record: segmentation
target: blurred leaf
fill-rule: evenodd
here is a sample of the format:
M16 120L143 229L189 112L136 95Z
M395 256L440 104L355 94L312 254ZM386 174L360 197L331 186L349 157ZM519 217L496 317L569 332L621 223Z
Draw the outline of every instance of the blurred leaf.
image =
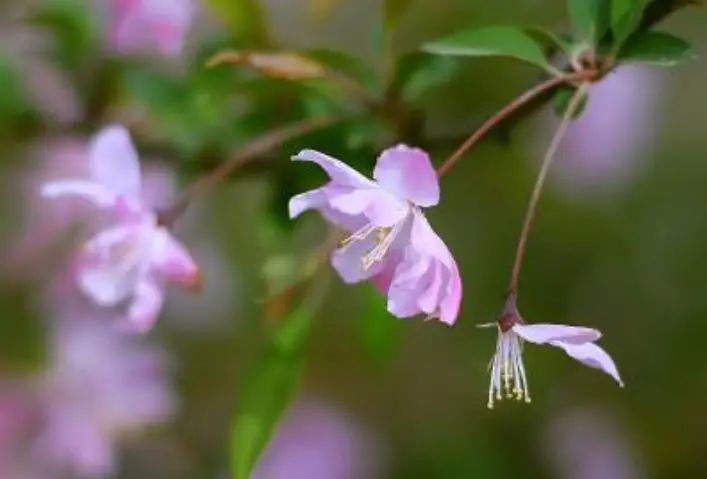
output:
M545 47L554 51L557 48L569 54L573 49L573 44L572 39L565 35L560 35L541 27L528 27L523 30L537 42Z
M562 87L555 93L553 101L554 101L554 108L557 115L563 117L573 97L577 90L576 88ZM585 92L582 100L577 109L571 117L573 119L577 118L582 115L585 110L588 100L588 94Z
M30 17L30 21L47 29L53 34L55 40L51 43L52 53L61 64L73 69L77 69L89 53L95 50L100 43L98 39L98 32L92 20L92 11L88 2L81 0L51 0L43 2L37 6Z
M571 24L576 35L596 46L602 37L608 30L610 25L612 12L611 4L611 0L567 0L567 4L568 12Z
M374 287L366 287L367 295L366 304L363 315L358 323L360 327L360 339L363 349L371 360L379 365L391 357L400 343L403 327L402 321L388 313L386 305L386 298Z
M384 0L384 26L387 31L390 31L396 28L400 20L400 19L413 4L416 0Z
M380 83L375 72L359 58L350 54L340 51L320 48L303 51L306 56L325 65L331 70L352 78L358 82L367 89L374 92L380 88Z
M440 56L435 56L420 52L412 52L398 59L394 83L404 101L413 101L424 95L430 89L438 85L448 82L458 70L458 63L452 58Z
M661 66L673 66L683 61L695 58L696 55L689 43L680 38L668 33L656 31L649 31L635 35L628 39L624 46L620 51L618 55L618 60L624 62L637 62L648 63Z
M521 29L509 26L493 26L463 31L427 44L423 46L423 50L431 53L443 55L476 56L507 56L522 60L551 71L552 69L545 57L541 45Z
M211 7L217 17L224 21L236 39L242 40L249 45L266 46L269 42L269 36L266 22L266 18L259 0L205 0L207 5Z
M614 39L614 47L617 51L623 43L636 29L640 23L645 5L645 0L612 0L611 27Z
M311 295L304 300L301 306L283 318L277 328L273 332L263 353L256 361L244 381L244 386L240 393L231 433L231 474L234 479L248 479L259 457L267 445L282 413L294 395L303 365L304 351L312 321L324 298L325 290L321 285L314 285Z
M214 56L208 61L207 66L212 67L226 63L232 63L249 66L271 77L293 80L320 78L326 74L326 70L322 64L303 55L293 52L264 53L229 50L220 52Z
M12 123L19 117L33 112L34 108L31 103L27 93L23 87L23 80L12 59L6 55L0 54L0 123L5 124Z

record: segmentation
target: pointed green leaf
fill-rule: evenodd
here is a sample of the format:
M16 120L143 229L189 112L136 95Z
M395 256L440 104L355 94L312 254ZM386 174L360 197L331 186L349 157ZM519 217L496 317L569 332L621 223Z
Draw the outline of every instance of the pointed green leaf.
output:
M617 51L626 39L633 33L640 23L645 5L645 0L612 0L611 24L614 40L614 47Z
M628 39L618 55L618 60L624 62L637 62L648 63L660 66L673 66L683 61L691 59L696 56L690 44L684 40L671 34L657 31L649 31L635 35Z
M423 50L431 53L443 55L474 56L507 56L526 61L551 71L552 69L544 55L542 46L521 29L509 26L493 26L463 31L427 44L423 46Z
M281 319L281 322L272 334L265 349L246 376L243 387L239 395L231 432L231 474L233 479L248 479L261 454L266 447L284 410L293 397L301 374L304 358L304 350L308 339L312 321L326 293L323 284L314 284L312 292L296 310Z
M608 31L610 25L611 9L611 0L567 0L567 5L569 17L575 34L593 45L597 45L602 36Z
M424 95L429 89L446 82L457 72L458 63L453 58L430 55L422 52L412 52L399 58L396 65L394 84L399 91L403 100L413 101Z

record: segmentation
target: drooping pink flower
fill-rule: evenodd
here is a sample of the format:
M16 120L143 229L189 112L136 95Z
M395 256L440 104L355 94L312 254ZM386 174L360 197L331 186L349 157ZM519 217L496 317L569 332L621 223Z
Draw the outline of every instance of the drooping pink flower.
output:
M197 265L182 244L165 228L158 225L157 216L142 200L140 167L127 130L120 126L113 125L105 128L94 137L89 146L89 161L92 179L67 179L51 181L43 185L41 192L45 198L55 199L67 196L79 196L88 199L97 207L110 212L112 221L92 236L82 247L75 264L77 281L82 291L99 305L109 307L116 306L125 301L129 302L126 314L129 327L141 331L150 329L162 308L164 287L168 281L188 287L198 287L200 275Z
M354 283L371 279L388 298L388 312L399 318L411 317L422 313L450 325L455 322L461 302L461 280L456 263L447 247L431 227L421 209L436 205L440 196L438 180L427 153L419 149L399 145L384 151L379 157L371 180L340 161L317 151L303 150L292 159L299 161L311 161L323 168L330 178L330 182L322 187L297 195L289 201L289 214L292 219L308 209L317 209L326 220L351 234L332 255L332 265L345 282Z
M599 409L584 409L562 412L551 420L543 434L536 443L540 446L550 466L552 466L558 479L636 479L649 477L644 459L621 423L620 417Z
M36 383L37 401L43 411L39 425L30 446L32 461L53 470L69 472L81 477L99 477L109 475L115 469L115 447L122 441L149 426L166 422L174 411L175 401L164 375L165 359L158 350L141 342L141 338L123 332L102 321L75 317L56 320L49 367Z
M594 195L598 192L608 192L632 179L650 155L650 149L655 140L664 96L660 94L665 82L664 74L656 69L632 65L626 65L618 68L592 87L585 112L572 123L557 153L558 159L552 177L564 193L574 195L590 194ZM560 119L552 113L552 117L541 124L545 132L539 142L541 149L546 148L548 138L556 129Z
M502 315L497 322L490 324L498 326L498 336L495 353L490 364L490 383L487 407L492 408L495 400L501 400L505 397L530 402L528 383L522 356L523 342L525 341L540 345L547 344L563 349L571 357L587 366L601 370L615 379L619 385L624 386L613 359L605 351L594 343L602 336L597 329L551 324L525 324L517 310L513 307Z
M194 0L109 0L108 16L110 42L115 49L122 52L132 52L156 47L161 54L168 56L178 56L182 50L194 16L195 6Z
M252 474L252 479L372 479L382 477L384 472L386 455L384 445L375 434L349 415L321 401L309 398L299 400L292 405L278 426L273 438L260 458Z

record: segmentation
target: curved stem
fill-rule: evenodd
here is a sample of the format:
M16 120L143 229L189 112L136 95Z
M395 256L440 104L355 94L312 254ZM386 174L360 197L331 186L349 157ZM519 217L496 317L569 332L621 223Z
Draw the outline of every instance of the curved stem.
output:
M475 144L491 129L516 110L537 96L559 85L583 79L587 73L579 72L559 76L555 76L548 79L523 93L501 109L499 110L478 128L468 139L463 142L441 166L437 170L438 176L440 177L449 171L470 148Z
M187 190L181 199L166 211L159 215L159 223L164 226L169 227L183 214L191 201L227 177L232 171L258 156L287 141L325 127L342 120L342 116L320 116L322 117L309 118L269 132L251 141L212 171L194 182Z
M561 140L566 132L568 127L579 108L589 85L588 83L583 83L576 91L572 97L542 161L541 167L528 203L521 232L518 241L508 289L508 297L514 300L517 294L518 284L520 271L524 257L528 238L535 217L540 196L549 170L553 162Z

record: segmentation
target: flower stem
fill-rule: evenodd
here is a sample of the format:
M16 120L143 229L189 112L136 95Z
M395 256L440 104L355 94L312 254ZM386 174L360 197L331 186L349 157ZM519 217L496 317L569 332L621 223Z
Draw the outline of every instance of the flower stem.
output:
M451 156L437 169L438 176L440 177L449 171L469 149L479 141L486 133L516 110L534 98L543 93L564 83L570 83L574 81L581 80L586 76L586 72L578 72L564 75L556 76L550 78L523 93L508 104L499 110L485 122L453 152Z
M159 215L159 224L164 226L169 227L185 212L189 204L197 197L223 180L234 170L260 155L291 139L295 138L328 126L342 120L342 116L319 116L321 117L308 118L269 132L249 142L232 156L209 173L195 181L187 190L181 199L168 209Z
M572 97L542 161L541 167L528 203L521 232L518 241L508 289L508 297L514 300L517 294L519 276L525 253L528 238L535 217L540 196L549 170L553 162L561 140L575 115L579 109L590 83L583 83L575 92Z

